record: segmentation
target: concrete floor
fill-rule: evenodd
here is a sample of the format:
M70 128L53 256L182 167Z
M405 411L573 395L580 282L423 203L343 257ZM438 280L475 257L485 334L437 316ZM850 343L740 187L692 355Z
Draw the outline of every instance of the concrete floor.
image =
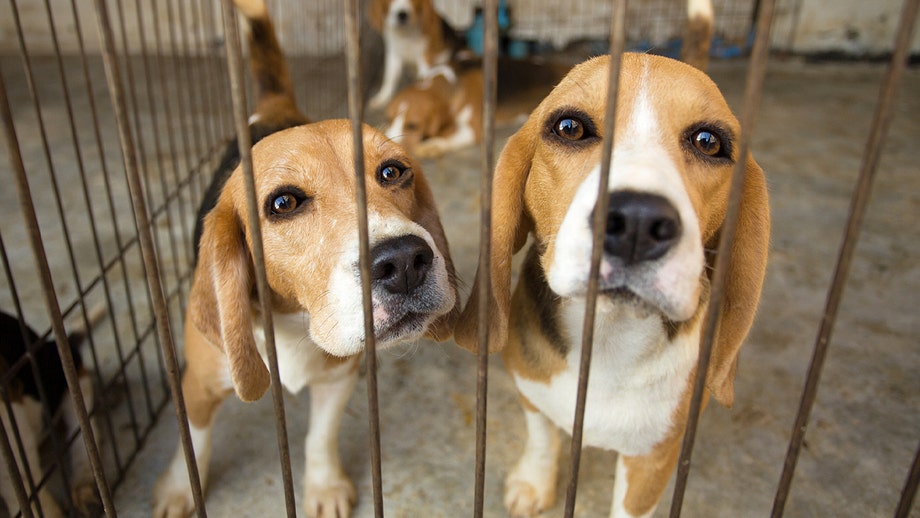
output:
M884 68L874 64L813 64L792 60L771 63L752 151L769 178L773 216L772 250L759 316L741 356L733 410L711 405L702 418L683 516L698 517L764 516L769 513L843 230L852 188L858 171ZM821 384L787 509L787 516L892 516L920 436L920 329L916 308L920 298L920 227L914 226L920 212L920 69L913 68L906 75ZM387 517L450 517L470 515L473 503L476 358L451 344L422 343L378 355L384 504ZM282 516L284 507L270 396L252 405L230 399L219 415L207 499L209 516ZM459 273L468 292L477 260L479 151L470 149L422 164L435 192ZM490 367L485 516L504 516L501 482L522 448L523 419L511 382L496 357ZM177 439L174 415L169 407L161 415L114 495L119 516L149 516L153 481L172 456ZM355 517L373 516L369 462L366 394L360 382L343 419L340 447L345 470L355 480L359 497ZM590 517L608 515L615 454L590 449L583 456L576 515ZM285 397L295 484L300 499L308 393ZM745 62L714 62L711 73L734 108L741 104ZM512 123L499 126L498 150L515 128ZM544 516L560 516L565 481L560 479L559 503ZM14 209L15 195L4 193L3 212ZM655 516L666 516L671 488ZM11 225L3 225L3 235L9 249ZM126 386L139 387L138 379L129 378ZM127 212L119 224L130 225ZM35 292L26 295L41 305Z

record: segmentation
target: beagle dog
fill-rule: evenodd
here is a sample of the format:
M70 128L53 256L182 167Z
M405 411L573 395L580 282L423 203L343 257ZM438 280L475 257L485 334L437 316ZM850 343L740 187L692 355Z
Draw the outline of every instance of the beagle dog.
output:
M53 518L65 516L49 489L49 482L39 486L43 473L39 446L47 433L53 433L44 423L44 414L54 416L59 414L68 438L80 430L75 408L69 392L59 352L55 340L43 341L34 330L14 316L0 312L0 379L5 380L3 386L4 404L0 414L0 422L12 440L13 430L17 430L25 457L16 461L26 492L30 491L29 478L38 488L37 501L32 506L32 515L39 516L39 505L44 516ZM82 517L98 513L101 505L87 455L82 440L78 439L68 447L71 501L75 512ZM81 324L72 328L67 337L69 346L79 378L79 384L95 431L94 402L94 387L90 372L83 363L80 346L90 331ZM0 496L6 504L10 516L18 516L21 510L11 478L5 475L0 478ZM106 315L103 305L89 311L88 318L90 330ZM29 354L39 373L39 378L35 378L32 366L25 358ZM13 449L19 451L14 442Z
M435 10L432 0L369 0L368 17L371 26L383 36L385 54L383 78L379 91L369 100L369 107L373 109L383 109L393 96L400 81L404 65L408 65L415 70L415 78L426 78L435 75L432 71L444 65L448 65L454 56L463 46L462 40L443 18ZM449 78L453 83L456 78Z
M611 517L651 516L675 467L688 414L712 269L726 210L731 171L739 160L745 165L745 178L741 211L728 265L728 280L706 381L707 395L730 407L739 350L754 318L765 272L770 222L764 173L751 156L739 156L737 141L741 128L715 84L701 71L671 58L626 53L622 60L610 178L603 195L609 197L583 436L584 445L618 451ZM498 160L494 178L488 350L499 351L515 382L524 408L527 438L521 458L505 479L504 503L512 516L531 516L554 505L560 444L557 428L570 432L573 425L592 244L592 222L597 198L610 58L602 55L575 67L552 91L505 146ZM455 340L466 349L477 350L478 295L474 290L455 330ZM523 247L529 235L533 236L512 295L510 258Z
M469 64L458 64L453 66L464 69L457 74L457 80L452 82L447 74L439 73L432 77L418 81L399 92L389 103L386 110L387 126L386 135L406 147L418 158L431 158L478 143L481 139L482 118L483 75L478 63L474 67Z
M341 417L354 387L365 342L355 199L352 134L348 120L331 120L294 127L268 135L251 148L257 192L281 383L293 394L310 384L310 426L306 441L306 471L303 496L305 514L317 517L349 517L356 496L354 486L341 467L337 435ZM259 400L270 384L264 341L264 319L255 291L249 227L241 167L236 167L227 177L212 208L204 214L196 267L185 319L184 352L187 366L181 381L201 484L206 485L215 415L222 401L233 392L244 401ZM426 337L441 340L448 338L459 310L454 268L431 190L418 164L401 147L370 127L363 127L363 142L371 263L370 275L375 341L380 349ZM186 516L193 511L193 499L181 445L166 471L158 478L154 493L154 517ZM262 5L260 10L242 9L251 21L268 19Z

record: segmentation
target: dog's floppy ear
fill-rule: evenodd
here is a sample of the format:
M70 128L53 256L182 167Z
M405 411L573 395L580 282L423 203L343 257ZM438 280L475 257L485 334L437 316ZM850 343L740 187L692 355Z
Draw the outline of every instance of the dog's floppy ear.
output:
M511 269L512 257L524 244L532 225L525 213L524 192L539 135L536 115L531 117L525 125L509 139L498 160L493 180L491 235L491 306L489 310L489 353L500 351L507 343L511 292ZM455 341L462 347L474 352L478 349L478 331L479 293L481 272L477 271L473 289L455 329Z
M417 174L415 180L415 192L419 212L415 220L428 231L444 259L450 288L454 296L454 307L446 314L440 317L430 325L426 332L426 336L437 341L443 341L449 338L453 333L455 324L460 312L460 298L457 290L455 269L451 257L447 240L439 216L431 189L423 175Z
M718 402L727 407L732 407L734 396L734 381L740 347L752 324L756 311L765 274L770 232L770 221L768 195L763 172L750 155L747 159L743 194L735 238L731 248L731 257L728 267L726 283L722 303L720 322L711 355L710 365L707 375L707 386ZM717 247L717 236L711 246Z
M244 401L254 401L262 397L270 383L269 373L257 350L253 335L252 318L250 307L254 282L252 264L240 216L227 197L223 197L205 219L200 246L200 259L196 274L196 287L206 293L196 298L194 310L190 310L200 330L214 342L220 344L228 360L232 383L239 398Z

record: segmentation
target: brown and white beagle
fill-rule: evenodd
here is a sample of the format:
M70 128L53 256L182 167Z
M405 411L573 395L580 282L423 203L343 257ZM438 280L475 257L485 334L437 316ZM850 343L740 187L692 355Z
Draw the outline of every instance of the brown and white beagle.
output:
M414 78L434 77L433 70L450 63L456 52L463 47L462 40L443 18L437 12L431 0L370 0L368 8L368 18L370 25L382 35L385 53L383 79L379 91L369 100L369 107L373 109L384 109L394 94L399 84L404 65L412 66L415 72Z
M251 149L265 253L265 266L272 297L272 311L281 383L294 394L310 384L310 428L306 441L306 469L303 504L307 516L349 517L356 491L340 464L337 435L340 419L358 376L359 357L366 346L360 281L351 124L345 120L332 120L294 127L268 135ZM222 401L234 391L244 402L259 399L270 385L264 342L263 319L255 293L249 228L241 169L237 166L227 177L212 208L204 211L198 258L185 321L185 370L182 385L196 457L203 486L207 481L214 417ZM427 336L441 341L449 337L459 308L454 269L432 194L419 165L399 146L368 126L363 129L363 148L365 158L374 332L379 349ZM181 446L155 485L154 516L187 516L194 506ZM263 6L260 12L242 9L252 20L267 19Z
M765 271L770 221L764 174L751 156L739 156L737 141L741 128L716 86L703 72L675 60L649 55L623 54L610 179L604 194L609 201L584 428L584 445L619 451L611 516L651 516L676 464L687 417L709 287L709 277L722 228L732 167L740 160L745 164L745 184L740 217L728 267L728 280L707 380L707 395L731 407L738 351L754 319ZM592 244L592 220L597 198L609 63L606 55L576 66L537 108L503 149L494 176L491 274L490 351L499 351L518 388L526 416L527 439L522 456L505 481L505 505L513 516L531 516L554 505L560 443L557 427L571 432L577 390L585 300ZM474 351L477 346L477 294L474 290L455 330L457 343ZM533 238L513 294L511 290L511 259L531 234Z
M432 77L417 81L399 92L387 105L386 116L388 123L386 135L406 147L418 158L431 158L478 143L481 139L482 121L483 73L478 63L452 64L449 73L437 73ZM452 81L450 76L455 74L457 79Z

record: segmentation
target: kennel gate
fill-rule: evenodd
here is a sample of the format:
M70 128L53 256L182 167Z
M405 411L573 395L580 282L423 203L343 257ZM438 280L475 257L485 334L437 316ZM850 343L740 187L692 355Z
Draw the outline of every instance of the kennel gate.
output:
M10 1L29 96L9 94L0 72L0 101L9 163L18 192L24 230L0 237L5 275L16 315L33 325L34 315L47 314L50 325L42 335L58 342L70 381L76 373L66 347L65 318L87 321L90 308L103 300L111 315L96 333L90 333L88 347L103 399L121 392L124 405L96 405L93 411L103 421L96 438L79 388L71 382L82 432L107 516L118 515L112 497L164 408L174 400L182 443L193 466L171 323L181 322L190 281L190 218L226 138L237 133L244 172L251 183L243 62L236 18L229 0L217 6L208 1L140 0L133 19L121 1L96 0L91 11L73 1L60 12L47 0L40 6L48 21L51 58L35 57L16 0ZM866 149L845 233L774 503L773 516L782 516L871 186L892 114L892 104L906 61L919 1L905 1L898 37ZM29 501L60 472L67 479L63 452L78 447L79 434L49 435L56 458L38 478L19 477L17 463L24 461L18 427L2 430L2 454L24 516L32 516ZM482 220L489 219L494 155L497 52L496 1L486 3L484 138L481 185ZM762 93L774 1L758 2L757 31L740 119L745 129L740 151L745 154ZM348 109L356 142L361 142L362 80L359 1L349 0L344 9ZM375 354L372 342L365 357L375 516L383 516L383 500ZM482 516L485 472L488 365L485 353L478 354L474 516ZM585 318L585 349L564 513L573 516L580 454L580 431L590 355L593 309ZM296 515L283 401L275 360L271 360L272 389L287 515ZM697 382L679 465L670 515L679 516L690 463L703 384ZM609 43L614 55L625 46L626 1L613 1ZM918 449L894 515L908 516L920 477L920 453ZM18 296L35 267L43 302ZM369 278L366 217L359 217L363 279ZM53 125L44 106L63 100L66 124ZM359 212L364 209L361 146L355 146ZM36 171L47 171L53 187L51 193L32 190ZM30 359L22 358L2 380L4 395L12 375L20 369L38 369ZM709 326L702 344L699 370L704 373L714 328ZM82 32L95 24L100 34L98 49L87 48ZM488 227L481 228L480 267L488 269ZM740 166L734 173L730 212L738 211ZM710 313L718 306L722 268L716 267ZM257 251L255 261L260 294L265 294L264 267ZM34 140L42 143L37 164L23 157ZM86 214L90 235L79 239L76 214ZM596 245L592 265L592 291L596 294L600 246ZM65 15L74 26L63 46L58 33ZM103 68L110 107L96 101L95 89L102 89ZM73 207L63 191L73 184L82 207ZM608 174L611 143L605 141L602 176ZM606 136L612 133L614 103L608 102ZM200 516L206 511L199 486L194 492ZM77 112L76 103L88 103L89 120ZM40 79L54 76L60 83L59 92ZM115 348L105 353L96 344L107 338ZM56 207L51 220L36 204ZM365 316L369 315L369 289L364 281ZM34 119L23 123L22 112L32 110ZM134 221L116 216L133 209ZM214 47L218 39L226 39L223 51ZM595 244L601 239L600 225L595 226ZM250 192L250 213L255 214L255 202ZM157 23L165 9L167 24ZM190 470L194 488L198 472ZM114 177L123 168L124 182ZM87 174L99 169L102 178ZM2 411L13 416L8 403Z

